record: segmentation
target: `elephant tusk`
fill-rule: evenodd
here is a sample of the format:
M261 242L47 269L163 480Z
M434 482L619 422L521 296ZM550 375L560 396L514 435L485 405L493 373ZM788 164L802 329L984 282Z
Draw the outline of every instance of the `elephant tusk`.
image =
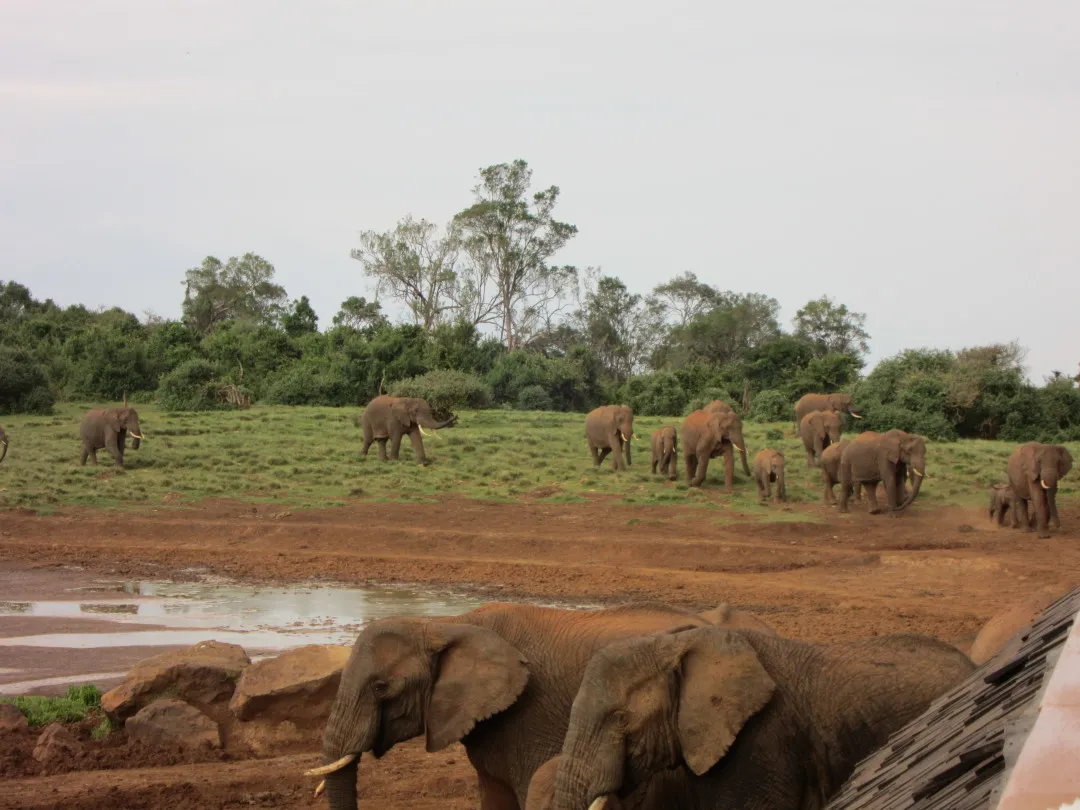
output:
M325 790L326 783L324 778L319 784L316 788L314 794L314 798L318 798Z
M132 438L137 439L143 439L143 437L141 434L137 434L133 432L129 434Z
M421 424L420 426L418 426L420 431L422 435L426 436L430 436L431 434L426 431Z
M924 477L924 473L914 468L912 468L912 472L916 475L920 477Z
M359 756L355 753L344 756L333 763L303 772L305 776L323 776L337 771L349 765Z
M860 414L853 412L849 412L852 417L856 419L860 419L863 418Z
M1052 488L1046 484L1044 480L1040 479L1040 483L1044 490L1049 490Z
M740 452L744 452L744 448L732 442L733 447Z
M620 433L621 437L622 437L623 441L629 442L630 441L629 437L627 437L625 433Z
M607 796L599 796L589 806L588 810L605 810L609 804Z

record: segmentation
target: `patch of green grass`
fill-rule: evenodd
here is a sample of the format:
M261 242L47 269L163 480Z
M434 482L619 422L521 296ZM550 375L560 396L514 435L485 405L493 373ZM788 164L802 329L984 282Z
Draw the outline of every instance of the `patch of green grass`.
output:
M82 720L90 713L100 711L100 702L101 694L95 686L89 684L69 687L66 695L62 697L27 696L8 698L0 698L0 703L9 703L15 706L25 715L30 726L35 727L46 726L54 722L76 722Z
M91 732L92 739L97 740L102 740L109 736L114 730L112 722L107 715L102 715L101 721Z
M139 451L127 448L127 470L115 470L106 451L99 451L99 466L79 466L78 423L87 405L64 404L52 418L6 416L3 422L12 446L0 470L0 508L28 507L47 512L71 505L129 510L181 506L209 498L231 498L255 503L274 502L285 508L319 508L363 500L421 503L457 496L488 501L570 503L605 496L627 504L721 509L762 521L810 520L805 505L821 503L820 471L806 466L804 449L789 423L744 425L750 458L766 446L783 451L787 459L789 507L757 504L756 487L736 463L735 495L722 493L723 459L712 460L704 490L689 489L681 456L675 483L650 473L649 435L665 423L678 427L682 418L641 417L636 420L632 467L616 474L608 461L594 469L584 438L584 414L495 410L461 412L456 426L424 440L431 466L418 467L408 439L402 442L400 462L379 463L376 445L361 459L361 433L353 420L360 408L257 406L246 412L168 413L149 405L138 406L145 438ZM968 441L929 445L928 474L918 502L932 506L981 504L987 486L1003 478L1006 461L1015 445L1002 442ZM1060 497L1074 498L1080 486L1080 471L1062 481ZM1080 458L1080 444L1070 450Z

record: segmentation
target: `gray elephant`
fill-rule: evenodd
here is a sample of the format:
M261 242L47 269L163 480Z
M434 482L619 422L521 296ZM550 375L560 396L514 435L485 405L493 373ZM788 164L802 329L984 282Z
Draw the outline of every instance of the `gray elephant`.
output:
M760 501L764 501L772 496L777 503L786 500L785 465L785 459L782 452L767 448L756 454L754 461L754 477L757 483ZM775 496L772 495L772 483L776 484Z
M1023 525L1025 531L1030 531L1032 527L1029 521L1029 503L1033 510L1035 527L1039 537L1049 537L1051 527L1060 528L1056 497L1059 480L1071 470L1072 456L1064 446L1030 442L1017 448L1010 457L1007 466L1009 481L1014 493L1012 528Z
M842 430L842 419L839 413L835 411L813 411L804 416L799 427L800 435L806 451L808 467L820 466L823 451L831 445L840 441Z
M795 428L798 430L804 417L814 411L829 411L846 412L856 419L862 418L861 413L853 404L853 399L850 395L837 393L831 394L817 394L809 393L799 399L795 406Z
M132 439L132 449L138 450L143 437L140 427L138 415L134 408L123 407L119 408L99 409L90 410L85 413L80 426L80 433L82 444L81 464L85 466L88 456L94 465L98 464L97 450L104 448L111 454L117 467L123 468L126 439L129 433Z
M925 473L925 442L921 437L894 429L881 434L869 431L860 434L845 448L841 457L841 490L839 508L840 513L847 513L849 494L857 481L864 485L871 515L882 511L897 514L908 508L918 495ZM886 495L886 505L883 511L876 497L876 485L883 482ZM911 490L905 494L905 483L910 471L915 477Z
M659 473L668 477L669 480L675 480L677 476L677 454L678 446L676 429L671 426L665 426L655 431L651 437L651 447L652 457L651 470L653 474Z
M6 456L8 449L8 437L2 427L0 427L0 462L2 462Z
M633 429L634 412L630 406L622 405L609 405L596 408L585 417L585 433L594 466L600 466L610 452L612 455L613 469L617 471L621 469L625 452L625 466L631 466L631 441L634 436Z
M823 499L824 505L828 506L837 504L834 492L834 486L841 481L841 460L843 451L851 443L846 438L837 443L832 444L821 453L821 469L824 488ZM862 483L856 480L852 485L853 491L848 495L856 501L861 501Z
M741 419L733 407L727 403L721 400L714 400L704 407L705 411L712 413L729 414L737 420L741 427ZM739 450L741 462L745 475L750 476L751 472L748 462L748 458L746 449L744 444Z
M725 492L733 493L734 467L733 448L741 453L745 451L741 420L734 413L702 410L688 414L681 427L681 435L688 485L694 487L700 487L706 479L709 460L722 455L725 460Z
M666 808L769 808L773 810L818 810L843 783L859 761L886 742L890 734L921 714L938 697L975 671L972 662L953 646L922 635L895 635L844 643L817 645L750 632L708 627L676 630L612 643L592 656L574 702L555 781L555 810L596 810L613 807L655 775L681 768L685 782L661 805Z
M442 421L437 420L427 402L421 398L380 395L371 400L364 410L361 421L364 439L361 455L366 457L372 442L379 442L378 452L380 461L387 461L386 443L390 442L390 459L398 461L402 436L409 435L418 464L424 465L428 463L424 450L422 435L425 430L434 430L453 426L458 419L454 414Z
M988 516L990 521L1000 526L1004 524L1006 515L1010 513L1015 516L1016 499L1014 490L1010 484L998 483L990 486L989 495ZM1035 523L1035 515L1031 513L1028 517L1028 525L1034 529Z
M478 777L483 810L517 810L524 806L533 772L558 753L567 728L573 699L592 653L612 641L684 626L712 626L709 619L658 603L643 603L598 610L563 610L519 604L490 604L459 616L440 619L399 618L373 621L360 632L344 671L323 737L323 765L307 774L325 777L325 790L332 810L356 810L357 766L363 752L380 758L397 743L423 735L430 753L461 740ZM716 619L741 622L756 621L721 605Z

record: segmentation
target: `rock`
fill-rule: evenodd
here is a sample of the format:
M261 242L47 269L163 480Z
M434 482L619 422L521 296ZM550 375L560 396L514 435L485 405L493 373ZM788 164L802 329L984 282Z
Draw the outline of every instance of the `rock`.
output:
M207 708L215 704L224 704L232 697L237 680L251 661L241 646L208 640L183 650L164 653L141 662L129 672L124 682L101 697L102 708L113 719L124 720L162 696L181 699L199 708Z
M0 703L0 733L24 731L29 728L28 721L21 711L12 704Z
M193 706L180 700L163 698L148 705L126 721L125 728L130 739L154 745L165 746L177 745L194 750L201 747L221 748L221 738L218 726L213 720Z
M46 762L61 758L67 758L77 754L82 750L82 745L67 728L58 722L54 722L45 729L39 737L33 751L33 758L39 762Z
M229 705L230 711L242 721L258 717L279 720L326 721L336 693L342 671L351 651L351 647L332 645L310 645L287 651L276 657L257 662L244 670Z
M980 666L1003 650L1009 641L1019 632L1036 620L1049 606L1071 590L1071 586L1056 585L1043 587L1026 598L1000 612L989 620L976 637L972 644L969 656L974 663Z

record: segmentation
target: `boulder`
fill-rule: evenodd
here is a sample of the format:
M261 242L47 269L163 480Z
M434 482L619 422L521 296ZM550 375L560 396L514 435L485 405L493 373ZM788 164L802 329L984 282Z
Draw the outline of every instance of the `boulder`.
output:
M351 647L332 645L309 645L287 651L276 657L257 662L246 668L240 678L229 705L230 710L239 720L249 720L256 717L278 720L326 721L336 693L342 671L350 655Z
M190 749L197 749L201 747L221 748L221 738L218 726L213 720L193 706L180 700L172 699L162 699L147 705L126 721L125 729L130 739L158 746L178 746Z
M24 714L12 704L4 703L0 703L0 733L24 731L29 727L28 722Z
M224 704L232 697L237 680L251 661L241 646L214 641L205 641L183 650L164 653L142 661L128 673L123 683L103 695L101 701L102 708L114 720L125 720L162 696L177 698L203 709L219 704Z
M69 758L79 753L83 746L66 727L58 722L54 722L45 729L39 737L32 754L34 759L43 763L63 758Z
M995 615L986 623L973 642L968 656L976 665L980 666L1001 651L1014 636L1033 622L1052 604L1071 590L1071 586L1054 585L1044 587Z

